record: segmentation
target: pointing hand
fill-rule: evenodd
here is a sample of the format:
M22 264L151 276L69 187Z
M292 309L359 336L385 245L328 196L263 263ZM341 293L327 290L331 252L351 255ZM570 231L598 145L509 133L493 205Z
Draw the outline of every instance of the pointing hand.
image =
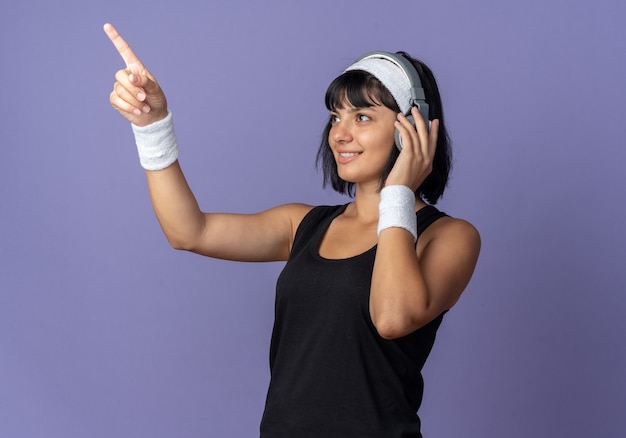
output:
M111 24L107 23L103 27L105 32L126 64L126 68L118 71L115 76L116 81L110 96L110 103L126 119L138 126L145 126L162 119L167 115L167 103L165 95L154 77L147 69L128 44Z

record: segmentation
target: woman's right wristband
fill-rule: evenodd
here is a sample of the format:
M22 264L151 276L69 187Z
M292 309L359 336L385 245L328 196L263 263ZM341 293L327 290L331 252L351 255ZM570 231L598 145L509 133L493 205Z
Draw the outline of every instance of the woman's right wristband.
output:
M178 159L178 150L174 128L172 113L168 110L167 116L163 119L155 122L146 126L141 127L131 123L141 165L145 170L161 170L167 168Z

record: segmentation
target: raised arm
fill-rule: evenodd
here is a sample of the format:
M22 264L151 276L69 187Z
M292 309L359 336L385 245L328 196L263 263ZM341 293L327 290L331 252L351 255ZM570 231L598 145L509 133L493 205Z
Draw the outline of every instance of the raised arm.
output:
M119 70L115 76L116 81L110 96L111 105L126 119L132 123L146 172L151 201L158 220L169 242L174 248L186 250L212 257L244 261L264 261L287 260L297 225L311 207L299 204L284 205L256 214L244 215L203 213L187 183L178 161L173 126L165 95L155 78L144 65L128 44L111 24L105 24L103 29L126 64L126 68ZM156 154L152 143L167 143L163 145L158 144Z
M372 280L370 299L370 313L374 324L384 338L399 338L423 326L454 305L471 279L479 255L481 243L478 231L468 222L450 217L445 217L438 220L426 229L415 243L415 236L397 222L380 232ZM391 210L396 215L405 209L406 217L415 217L415 200L413 193L431 171L438 137L439 121L433 119L430 131L426 128L426 124L417 110L412 109L417 127L412 126L403 115L399 115L396 125L403 138L403 149L388 177L385 189L404 188L396 193L397 198L380 210ZM407 225L404 220L400 220L401 225Z

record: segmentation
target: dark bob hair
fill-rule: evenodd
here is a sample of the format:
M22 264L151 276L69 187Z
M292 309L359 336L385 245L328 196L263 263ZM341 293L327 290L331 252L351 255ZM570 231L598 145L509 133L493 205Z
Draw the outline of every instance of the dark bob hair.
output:
M441 98L435 78L431 70L423 62L410 57L406 52L396 52L411 61L419 74L425 94L426 100L429 105L429 120L439 119L438 139L434 158L432 171L416 191L415 195L433 205L440 199L447 185L451 166L451 144L444 121ZM339 76L329 85L325 97L326 108L330 111L340 109L347 103L357 108L361 108L377 105L383 105L396 112L401 112L390 92L381 82L372 75L363 71L354 70L346 72ZM336 162L328 140L331 125L330 118L324 129L320 146L318 150L316 162L318 167L322 169L324 177L324 186L330 184L333 189L339 193L354 196L354 183L348 182L339 177ZM381 190L400 152L396 147L392 147L391 153L380 180Z

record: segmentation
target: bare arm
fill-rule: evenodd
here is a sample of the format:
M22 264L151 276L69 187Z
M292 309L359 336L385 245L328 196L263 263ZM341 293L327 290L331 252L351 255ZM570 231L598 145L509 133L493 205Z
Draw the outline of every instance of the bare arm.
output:
M406 335L423 326L454 305L469 282L477 262L480 249L480 236L476 229L466 221L447 217L434 222L420 237L416 247L411 233L401 228L387 228L380 233L372 280L370 298L370 312L372 320L380 334L386 338L396 338ZM426 130L426 124L417 110L413 109L416 126L412 126L403 115L399 115L395 126L401 131L404 146L386 182L387 185L403 185L415 190L432 170L432 163L437 143L439 120L433 120L430 131Z
M311 207L303 204L287 204L254 214L205 213L201 212L180 168L179 163L175 163L162 171L146 172L153 208L165 235L172 247L193 252L211 257L239 261L273 261L286 260L289 255L297 226Z
M309 206L298 204L283 205L257 214L246 215L202 213L177 160L170 166L158 171L146 171L149 191L154 211L166 237L174 248L192 251L212 257L244 261L263 261L286 260L289 254L296 228L304 215L310 210ZM115 76L116 80L110 96L111 105L126 119L137 126L147 126L165 118L168 113L166 98L157 81L112 25L106 23L104 30L126 64L126 68L118 71Z
M379 241L373 275L370 298L370 312L374 323L382 337L395 338L403 336L423 326L454 305L469 282L474 270L480 249L480 237L476 229L466 221L445 217L435 222L421 235L416 249L411 235L407 231L397 228L391 228L382 232Z

